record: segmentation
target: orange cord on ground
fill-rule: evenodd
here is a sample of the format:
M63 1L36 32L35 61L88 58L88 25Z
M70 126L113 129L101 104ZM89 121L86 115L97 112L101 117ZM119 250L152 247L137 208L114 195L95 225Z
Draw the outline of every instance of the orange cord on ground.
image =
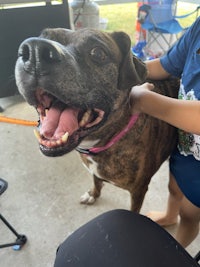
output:
M0 114L0 122L10 123L13 124L17 124L27 126L37 126L38 124L38 122L36 121L31 121L19 119L13 118L2 116Z

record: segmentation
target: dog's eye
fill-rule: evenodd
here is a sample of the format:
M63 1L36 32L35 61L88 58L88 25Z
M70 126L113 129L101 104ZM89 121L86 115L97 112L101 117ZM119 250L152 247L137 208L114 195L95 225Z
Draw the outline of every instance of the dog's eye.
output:
M90 54L93 60L94 59L96 61L101 62L105 62L107 58L107 55L103 49L99 47L96 47L91 50Z

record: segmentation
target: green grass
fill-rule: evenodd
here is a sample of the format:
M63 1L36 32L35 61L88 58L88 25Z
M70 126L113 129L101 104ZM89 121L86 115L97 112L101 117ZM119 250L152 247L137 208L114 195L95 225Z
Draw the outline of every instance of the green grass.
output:
M137 3L127 3L123 4L118 4L99 6L100 8L100 17L108 19L108 23L106 31L123 31L127 33L130 37L133 45L135 42L135 26L137 15ZM177 9L178 10L177 15L181 15L186 14L194 10L196 6L197 5L186 3L181 3L179 2ZM184 27L190 26L194 21L196 17L196 14L195 14L183 19L179 19L180 24Z
M137 16L137 3L127 3L125 4L116 4L110 5L100 6L100 17L108 19L108 23L106 31L123 31L130 35L132 41L134 40L135 24Z

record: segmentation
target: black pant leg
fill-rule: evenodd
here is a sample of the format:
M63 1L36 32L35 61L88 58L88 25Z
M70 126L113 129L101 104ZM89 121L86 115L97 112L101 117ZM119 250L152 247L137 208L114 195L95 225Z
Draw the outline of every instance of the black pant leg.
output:
M68 237L58 249L54 267L194 267L199 266L187 252L176 242L174 238L158 225L146 217L126 210L114 210L105 213L93 219L81 227Z

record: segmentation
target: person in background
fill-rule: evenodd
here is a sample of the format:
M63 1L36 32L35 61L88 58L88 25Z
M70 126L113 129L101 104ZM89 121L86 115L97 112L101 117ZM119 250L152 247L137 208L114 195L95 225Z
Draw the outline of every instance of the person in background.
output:
M155 79L164 79L172 75L180 78L179 100L159 95L152 91L153 85L148 83L138 86L133 87L131 92L130 99L133 113L142 112L163 120L179 128L179 139L177 147L170 157L170 169L169 194L167 211L165 213L159 212L152 212L147 215L160 225L165 226L178 222L178 215L180 215L180 222L177 229L176 238L185 248L195 239L199 232L200 212L200 101L200 30L200 16L172 48L168 52L168 53L160 58L146 62L148 73L148 78Z

